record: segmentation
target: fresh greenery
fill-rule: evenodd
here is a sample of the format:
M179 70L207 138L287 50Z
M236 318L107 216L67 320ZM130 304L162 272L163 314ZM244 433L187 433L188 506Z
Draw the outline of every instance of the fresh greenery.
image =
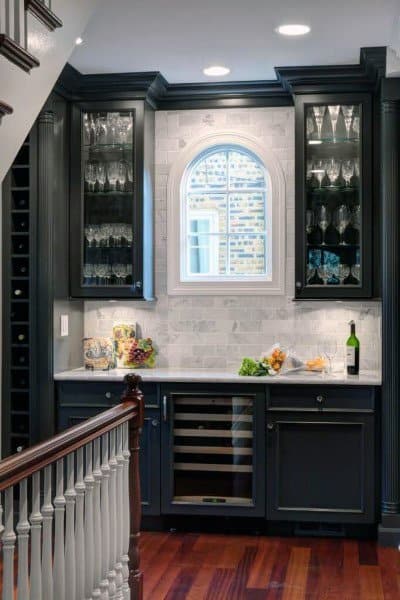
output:
M251 358L243 358L241 366L239 370L238 374L242 376L266 376L270 374L270 370L269 365L255 360Z

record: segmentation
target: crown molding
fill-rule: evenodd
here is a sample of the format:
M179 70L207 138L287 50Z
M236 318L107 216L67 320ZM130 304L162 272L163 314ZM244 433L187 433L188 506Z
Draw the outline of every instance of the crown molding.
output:
M55 92L72 101L88 101L102 99L107 100L138 99L145 100L156 110L227 108L267 106L286 106L293 105L293 95L308 93L374 91L385 73L386 59L386 47L362 48L360 52L360 63L356 65L313 66L307 67L279 67L275 69L277 79L272 81L224 82L171 84L158 72L95 74L83 74L67 63L55 87Z

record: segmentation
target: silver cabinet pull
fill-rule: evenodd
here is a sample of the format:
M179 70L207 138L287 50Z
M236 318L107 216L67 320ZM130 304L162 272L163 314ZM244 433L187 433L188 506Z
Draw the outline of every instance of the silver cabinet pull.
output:
M318 395L316 398L317 403L322 404L324 401L324 397L322 395Z
M167 422L168 415L167 408L168 410L167 403L167 395L164 395L163 398L163 421L166 422Z
M274 430L274 424L272 423L268 423L267 425L267 429L270 431Z
M105 395L106 398L109 399L113 396L112 395L111 392L106 392Z
M152 425L155 429L159 424L159 421L157 419L153 419L152 421Z

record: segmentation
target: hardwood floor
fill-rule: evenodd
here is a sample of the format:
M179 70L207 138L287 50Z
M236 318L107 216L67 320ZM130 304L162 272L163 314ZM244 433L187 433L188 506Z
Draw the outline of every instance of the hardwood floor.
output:
M400 554L396 549L378 548L375 542L329 539L301 538L285 538L173 533L143 533L141 541L141 563L144 576L144 600L400 600Z

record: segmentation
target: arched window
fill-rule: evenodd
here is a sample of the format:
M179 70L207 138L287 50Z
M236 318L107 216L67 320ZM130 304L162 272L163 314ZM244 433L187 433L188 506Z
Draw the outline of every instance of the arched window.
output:
M281 250L275 241L273 232L279 223L274 221L280 211L274 210L273 203L278 201L278 193L274 199L270 173L264 162L254 150L242 144L224 142L209 145L198 152L187 162L180 177L179 194L179 211L176 211L176 198L170 200L175 207L169 210L169 218L175 222L167 233L175 238L171 243L176 246L176 235L179 239L179 272L174 285L175 292L169 284L169 293L242 293L274 287L273 293L278 293L274 276L274 265ZM168 268L174 269L169 260Z

